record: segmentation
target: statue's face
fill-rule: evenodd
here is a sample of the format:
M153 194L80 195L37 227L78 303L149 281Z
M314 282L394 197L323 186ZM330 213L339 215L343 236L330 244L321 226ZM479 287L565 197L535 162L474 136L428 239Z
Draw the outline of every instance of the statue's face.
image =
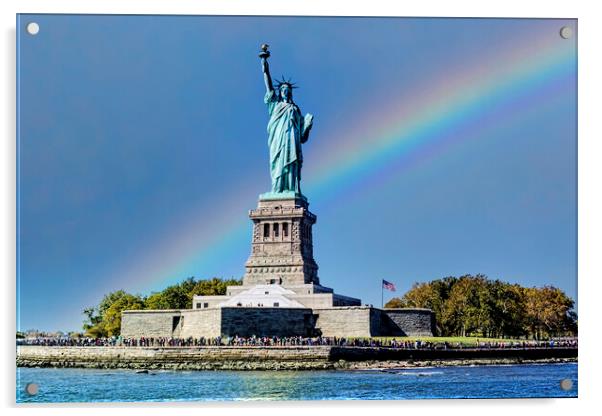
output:
M285 84L280 87L280 94L283 99L292 99L292 89L287 85Z

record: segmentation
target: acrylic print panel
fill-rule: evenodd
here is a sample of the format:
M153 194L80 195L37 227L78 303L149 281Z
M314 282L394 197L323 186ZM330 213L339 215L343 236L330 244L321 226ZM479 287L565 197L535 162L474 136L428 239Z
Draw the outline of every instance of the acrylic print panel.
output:
M186 401L577 397L576 210L576 145L577 20L566 19L500 19L69 15L23 15L17 18L18 196L17 402Z

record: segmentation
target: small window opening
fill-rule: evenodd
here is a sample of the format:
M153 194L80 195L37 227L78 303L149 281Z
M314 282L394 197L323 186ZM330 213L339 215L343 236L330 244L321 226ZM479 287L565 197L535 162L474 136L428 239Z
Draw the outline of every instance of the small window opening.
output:
M172 320L172 331L175 331L179 325L180 323L180 316L174 316Z

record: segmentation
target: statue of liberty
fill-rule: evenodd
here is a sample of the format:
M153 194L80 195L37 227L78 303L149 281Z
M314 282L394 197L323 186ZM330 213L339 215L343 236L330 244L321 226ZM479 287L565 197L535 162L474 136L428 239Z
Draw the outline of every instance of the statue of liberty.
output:
M302 163L303 161L301 145L307 141L313 122L313 115L307 114L303 117L300 108L293 102L293 90L296 86L289 80L276 81L276 89L274 89L267 59L270 55L267 44L263 44L260 55L266 90L264 101L267 106L270 119L267 126L268 136L268 144L270 155L270 169L272 184L272 192L267 195L278 196L273 194L285 194L297 196L301 196L300 184Z

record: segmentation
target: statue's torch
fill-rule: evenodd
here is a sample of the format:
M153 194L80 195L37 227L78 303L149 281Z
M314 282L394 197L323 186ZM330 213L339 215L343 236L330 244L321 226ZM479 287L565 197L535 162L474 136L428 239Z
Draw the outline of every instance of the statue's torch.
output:
M269 45L267 44L262 44L261 46L261 50L263 50L259 53L259 57L263 59L267 59L270 55L270 52L268 51Z

